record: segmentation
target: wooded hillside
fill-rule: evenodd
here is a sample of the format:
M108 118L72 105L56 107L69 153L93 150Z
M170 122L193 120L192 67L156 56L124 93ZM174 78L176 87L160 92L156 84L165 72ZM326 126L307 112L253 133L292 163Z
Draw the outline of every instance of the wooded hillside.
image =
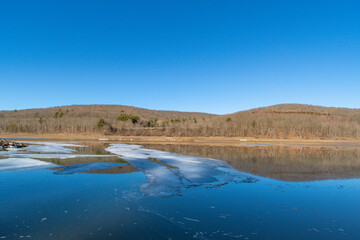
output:
M287 138L360 138L360 109L332 108L295 104L282 104L224 115L190 112L162 111L117 105L82 105L66 106L42 109L35 109L8 111L0 111L0 132L51 133L63 132L74 133L99 133L123 135L140 135L147 136L151 135L180 136L229 136L252 137Z

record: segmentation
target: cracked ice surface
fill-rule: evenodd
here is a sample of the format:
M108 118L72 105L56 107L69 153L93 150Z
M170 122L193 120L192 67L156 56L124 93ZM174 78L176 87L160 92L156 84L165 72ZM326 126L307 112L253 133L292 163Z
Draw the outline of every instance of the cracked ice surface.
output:
M143 172L148 179L147 183L142 184L141 189L144 194L150 196L158 196L167 197L182 194L182 188L202 185L213 186L222 185L231 182L253 182L257 180L247 176L233 169L230 165L223 161L182 155L156 150L145 149L138 145L117 144L113 144L105 150L120 156L125 159ZM154 158L159 161L152 161L147 158Z

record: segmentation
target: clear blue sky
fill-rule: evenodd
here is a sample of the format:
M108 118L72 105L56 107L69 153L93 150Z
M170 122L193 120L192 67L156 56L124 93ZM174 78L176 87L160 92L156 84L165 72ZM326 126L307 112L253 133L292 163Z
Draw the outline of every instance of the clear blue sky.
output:
M360 108L360 1L326 1L306 0L292 1L222 0L214 1L210 0L116 1L85 1L67 0L21 1L0 1L0 110L7 110L77 104L121 104L147 108L218 113L229 113L241 110L281 103L300 103L328 106Z

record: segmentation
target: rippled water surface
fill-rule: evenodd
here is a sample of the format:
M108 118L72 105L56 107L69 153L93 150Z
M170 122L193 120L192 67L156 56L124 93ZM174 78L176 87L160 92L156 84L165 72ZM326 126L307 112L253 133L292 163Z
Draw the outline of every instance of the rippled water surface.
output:
M129 144L103 141L91 142L66 142L28 141L29 146L24 149L12 149L0 152L0 239L18 239L22 238L45 239L287 239L360 239L360 150L356 148L310 147L240 146L231 147L157 144Z

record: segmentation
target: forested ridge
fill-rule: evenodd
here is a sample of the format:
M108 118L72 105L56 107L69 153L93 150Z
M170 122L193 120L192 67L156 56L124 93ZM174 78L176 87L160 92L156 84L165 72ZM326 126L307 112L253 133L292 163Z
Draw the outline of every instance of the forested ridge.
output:
M320 138L351 138L358 139L360 135L360 109L334 108L295 104L282 104L223 115L193 112L163 111L118 105L77 105L48 108L7 111L0 111L0 133L15 133L19 132L28 133L77 133L90 134L99 133L119 135L150 136L226 136L280 138L299 138L303 139Z

